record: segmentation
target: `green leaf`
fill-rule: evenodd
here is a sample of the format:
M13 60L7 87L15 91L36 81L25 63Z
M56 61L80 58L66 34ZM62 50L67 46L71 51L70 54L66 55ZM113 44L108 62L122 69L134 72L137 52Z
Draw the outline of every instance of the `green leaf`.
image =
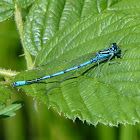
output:
M19 8L25 8L31 5L35 0L16 0L16 4L17 4Z
M1 0L0 3L0 22L1 22L11 17L12 15L13 17L14 9L14 5L12 1L13 0Z
M21 108L23 103L21 102L15 102L12 104L7 106L3 105L0 105L0 119L3 118L7 117L11 117L15 116L15 113L14 112L19 109Z
M36 1L33 5L30 11L30 13L27 19L24 30L24 42L26 47L27 45L27 50L33 55L37 55L38 51L40 51L44 44L53 36L60 30L74 22L88 15L89 16L95 14L104 10L108 10L107 8L118 2L120 0L112 0L107 6L107 0L97 1L99 2L93 1L95 0L90 1L78 0L66 0L68 1L62 0L54 0L56 1L48 0L39 0L41 1Z
M139 10L133 2L128 2L127 8L124 4L124 9L119 10L117 5L112 6L114 10L105 11L95 15L82 18L68 26L64 27L60 30L53 34L40 50L36 49L37 54L35 65L46 65L30 71L24 72L24 71L17 75L13 81L29 80L58 72L84 62L89 57L91 60L91 54L103 49L109 48L111 43L116 42L120 47L123 53L126 49L127 51L122 55L122 59L116 59L112 61L121 63L112 64L104 63L100 63L101 75L99 79L99 72L97 64L92 64L81 69L75 73L71 72L60 76L51 78L38 84L38 83L22 86L23 89L30 95L37 98L48 106L56 109L59 113L63 112L64 116L74 120L78 117L82 121L86 120L87 122L95 125L99 123L107 124L116 126L120 123L125 124L134 124L140 121L140 98L139 100L140 92L140 46L140 29ZM30 41L30 43L37 46L38 43ZM139 0L135 0L138 6L140 4ZM126 3L123 1L119 3L120 5ZM68 75L73 74L71 79ZM27 47L34 47L28 44ZM44 92L51 88L47 93ZM33 39L37 40L33 35ZM64 80L58 84L57 83L62 80ZM34 34L31 29L30 32ZM39 37L43 40L42 36Z
M24 36L23 34L25 46L27 46L27 50L33 55L36 55L39 50L41 50L42 45L54 35L59 29L59 24L61 16L65 2L65 0L62 0L61 2L58 0L53 1L49 0L41 0L35 2L30 11L30 13L28 17L27 16L27 21L25 25L24 32Z
M60 3L60 0L50 1L52 0L39 0L41 1L36 1L33 5L30 11L30 14L28 15L24 30L24 37L23 35L25 46L26 46L28 51L33 55L37 55L38 51L40 51L44 44L53 36L60 30L68 26L78 20L84 17L87 17L103 11L120 11L124 13L129 14L128 13L132 15L135 14L139 15L140 12L139 1L137 0L133 3L130 1L122 0L124 1L116 0L112 0L108 2L107 0L94 1L94 0L89 1L77 0L78 1L72 0L68 0L66 1L62 0Z
M19 8L26 8L26 7L31 5L35 0L15 0L17 1L11 0L1 0L0 3L0 22L4 21L8 19L13 16L15 8L15 4L17 4Z
M97 0L99 1L93 0L87 0L89 1L84 1L83 7L82 10L83 8L82 13L82 17L89 15L87 16L102 12L103 11L107 11L111 9L113 8L111 7L116 7L116 4L124 6L120 3L122 3L122 0L109 0L111 1L105 0ZM129 1L127 4L128 6Z
M11 96L9 86L0 85L0 104L5 104L7 101L8 100L12 97Z

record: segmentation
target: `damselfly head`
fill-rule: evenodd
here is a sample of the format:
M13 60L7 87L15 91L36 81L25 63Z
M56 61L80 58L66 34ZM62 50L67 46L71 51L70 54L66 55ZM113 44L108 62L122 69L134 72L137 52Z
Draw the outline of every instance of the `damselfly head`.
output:
M116 43L112 43L111 47L112 45L112 50L117 53L121 50L120 49Z

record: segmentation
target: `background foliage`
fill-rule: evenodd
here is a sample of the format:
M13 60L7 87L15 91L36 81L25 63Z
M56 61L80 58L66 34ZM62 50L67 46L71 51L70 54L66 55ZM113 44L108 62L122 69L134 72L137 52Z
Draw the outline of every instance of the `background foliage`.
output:
M1 67L6 69L1 69L1 81L1 104L5 103L10 97L10 93L12 93L12 99L10 102L20 99L25 101L25 105L15 118L10 118L1 122L6 135L1 131L1 137L26 139L29 133L29 137L43 139L47 138L52 139L86 139L87 137L99 139L102 139L106 136L111 139L129 139L134 138L135 134L139 131L139 126L120 126L120 128L111 128L99 125L95 129L92 125L82 124L76 117L95 125L99 122L111 125L118 125L118 123L129 124L134 124L139 121L139 48L139 8L140 4L138 0L133 2L124 0L120 1L83 1L35 1L31 7L32 1L8 1L3 0L0 4L0 21L3 21L1 24L1 47L1 62ZM20 71L26 69L25 62L28 70L33 68L33 59L35 62L35 66L45 64L45 69L41 67L25 72L21 72L13 81L36 78L55 71L64 69L78 63L86 54L87 58L92 53L105 48L112 42L117 42L121 47L122 51L129 49L120 61L120 59L114 60L122 63L118 65L101 64L102 76L99 80L97 66L95 65L89 70L90 66L78 71L74 76L80 76L76 78L68 80L64 82L44 96L42 94L47 88L52 86L52 84L38 84L23 86L24 91L21 90L17 91L9 86L9 78L18 73L12 70ZM47 110L45 105L38 104L37 97L41 103L45 103L48 107L53 106L60 114L77 121L74 123L64 119L57 115L53 109ZM26 8L31 5L29 12L25 10L22 11L22 16L26 15L26 21L23 30L23 25L20 13L20 8ZM19 37L16 30L17 25L24 50L24 53L21 48ZM35 101L20 93L25 92L34 97ZM15 15L16 26L12 19L4 21L12 16ZM66 77L62 76L54 79L58 81ZM26 63L23 57L18 56L25 53ZM84 75L81 73L88 70ZM130 130L132 135L128 135ZM34 56L30 56L29 52ZM5 78L6 82L2 82ZM100 133L104 134L101 137ZM34 105L35 110L32 109ZM120 135L117 137L118 132Z

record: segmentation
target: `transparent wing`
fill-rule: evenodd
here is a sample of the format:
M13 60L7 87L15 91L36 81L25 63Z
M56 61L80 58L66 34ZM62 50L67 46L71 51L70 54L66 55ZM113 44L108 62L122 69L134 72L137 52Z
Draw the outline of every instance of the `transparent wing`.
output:
M44 73L46 72L46 75L48 75L63 71L67 70L68 69L73 67L78 66L96 57L96 54L94 53L91 53L84 55L76 58L64 60L60 59L56 59L56 61L54 61L54 60L47 64L42 65L37 67L37 69L38 69ZM72 79L74 76L75 78L80 75L76 72L78 71L84 68L85 67L80 67L82 68L79 68L73 71L68 72L62 75L58 76L48 79L47 78L46 85L46 89L43 90L44 94L48 93L51 90L57 87L58 86L59 88L59 86L62 82L67 80L68 79Z
M39 66L37 66L37 69L44 70L45 70L47 75L53 74L61 71L65 71L65 70L73 67L78 66L96 57L96 54L94 53L90 53L76 58L70 59L65 60L57 58L54 60L53 60L46 64L42 64Z

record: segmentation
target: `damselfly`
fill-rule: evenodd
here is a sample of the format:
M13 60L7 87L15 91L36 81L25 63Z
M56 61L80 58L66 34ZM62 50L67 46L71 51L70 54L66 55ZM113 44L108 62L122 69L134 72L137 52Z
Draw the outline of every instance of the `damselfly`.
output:
M85 66L89 64L96 63L96 62L98 63L98 67L99 67L99 63L103 61L107 60L108 63L113 63L115 62L110 62L111 59L115 56L120 56L121 51L117 44L116 43L112 43L111 48L106 49L96 52L96 53L95 57L88 61L77 66L67 69L63 71L62 71L49 75L43 77L30 80L20 81L15 82L13 83L12 84L13 87L25 85L36 83L41 80L43 80L51 78L56 76L61 75L66 73L80 68ZM100 67L99 69L99 74L100 72Z

